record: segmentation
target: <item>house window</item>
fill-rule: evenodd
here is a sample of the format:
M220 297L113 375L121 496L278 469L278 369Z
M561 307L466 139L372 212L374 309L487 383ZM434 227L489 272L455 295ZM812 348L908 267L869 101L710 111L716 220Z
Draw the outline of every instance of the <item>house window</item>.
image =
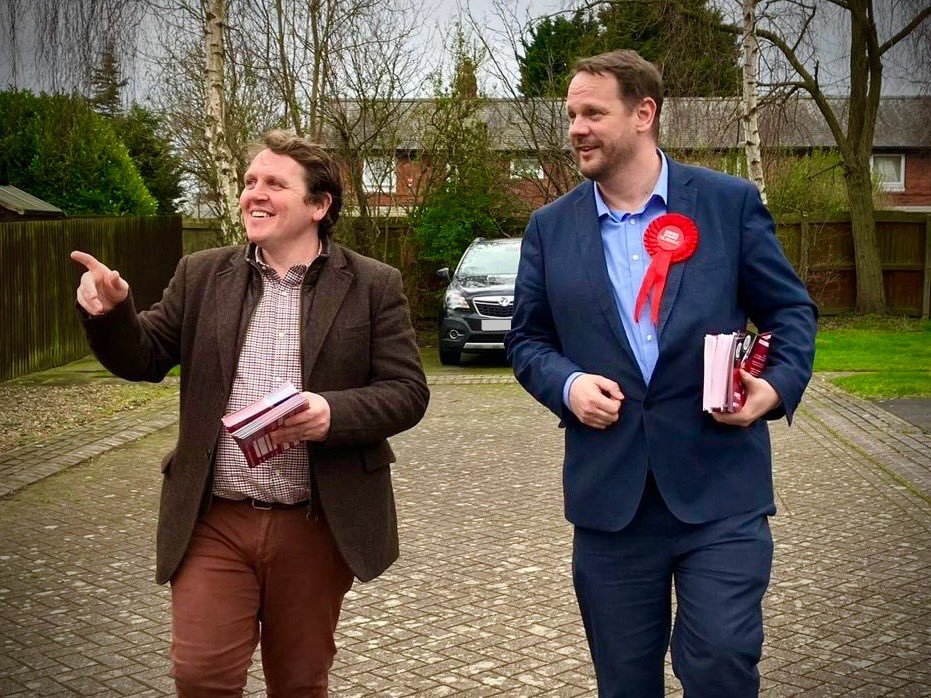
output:
M876 154L871 157L871 169L874 177L877 181L880 189L893 192L901 192L905 190L905 156L901 154Z
M510 175L511 179L540 180L544 179L544 170L538 158L528 157L526 158L516 158L511 161Z
M394 193L396 186L396 170L394 158L385 157L373 157L364 159L362 177L363 188L366 193Z

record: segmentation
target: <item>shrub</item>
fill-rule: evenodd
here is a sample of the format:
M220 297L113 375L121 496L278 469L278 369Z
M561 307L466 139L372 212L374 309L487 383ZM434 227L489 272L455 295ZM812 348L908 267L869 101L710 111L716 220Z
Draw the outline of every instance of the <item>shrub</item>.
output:
M157 115L141 106L134 104L126 114L114 117L111 122L118 136L127 149L143 180L146 187L157 202L157 213L163 215L177 213L177 205L183 194L181 183L183 172L181 160L172 150L170 139L164 135L162 122Z
M135 165L108 120L91 109L83 98L61 95L35 95L28 91L0 91L0 180L18 187L61 208L70 215L153 215L158 204L147 189Z
M849 206L843 177L842 160L837 152L829 150L817 150L804 156L788 153L764 158L768 207L776 220L784 216L805 216L812 219L829 216L848 210Z
M501 237L508 225L505 215L506 200L502 194L504 190L500 177L495 171L495 163L490 161L482 165L460 171L447 179L428 201L414 221L414 231L422 259L452 267L472 240L477 237Z

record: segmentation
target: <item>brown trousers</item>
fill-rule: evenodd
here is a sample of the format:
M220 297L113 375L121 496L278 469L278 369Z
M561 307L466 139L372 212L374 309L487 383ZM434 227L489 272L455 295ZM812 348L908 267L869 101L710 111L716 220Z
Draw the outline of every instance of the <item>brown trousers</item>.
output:
M326 522L309 520L304 509L262 511L251 508L250 504L217 499L198 523L183 561L171 582L173 614L171 657L178 696L186 698L241 696L256 645L260 643L268 697L327 697L328 675L336 650L333 638L344 595L352 586L353 575L338 551Z

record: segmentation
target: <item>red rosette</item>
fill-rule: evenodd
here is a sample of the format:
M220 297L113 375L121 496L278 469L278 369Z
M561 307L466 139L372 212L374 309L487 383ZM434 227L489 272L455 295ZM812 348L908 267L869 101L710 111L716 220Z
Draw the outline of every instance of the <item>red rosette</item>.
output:
M636 300L634 318L638 323L640 314L648 296L652 296L651 301L651 319L654 324L658 324L660 307L670 265L684 261L693 255L699 243L698 229L693 220L684 215L676 213L668 213L658 217L651 222L644 234L644 246L652 261L646 273Z

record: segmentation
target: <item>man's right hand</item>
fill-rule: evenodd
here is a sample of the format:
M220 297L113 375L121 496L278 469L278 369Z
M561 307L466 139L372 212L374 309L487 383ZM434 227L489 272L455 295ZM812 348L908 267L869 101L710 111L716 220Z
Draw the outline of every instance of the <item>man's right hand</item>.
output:
M70 258L82 265L88 270L83 273L77 291L77 302L86 312L92 315L101 315L108 312L128 297L129 291L129 285L120 275L118 271L110 269L91 255L80 251L72 251Z
M573 414L585 425L597 429L604 429L618 421L622 402L624 396L616 382L602 376L594 374L582 374L573 381L569 393L569 407Z

